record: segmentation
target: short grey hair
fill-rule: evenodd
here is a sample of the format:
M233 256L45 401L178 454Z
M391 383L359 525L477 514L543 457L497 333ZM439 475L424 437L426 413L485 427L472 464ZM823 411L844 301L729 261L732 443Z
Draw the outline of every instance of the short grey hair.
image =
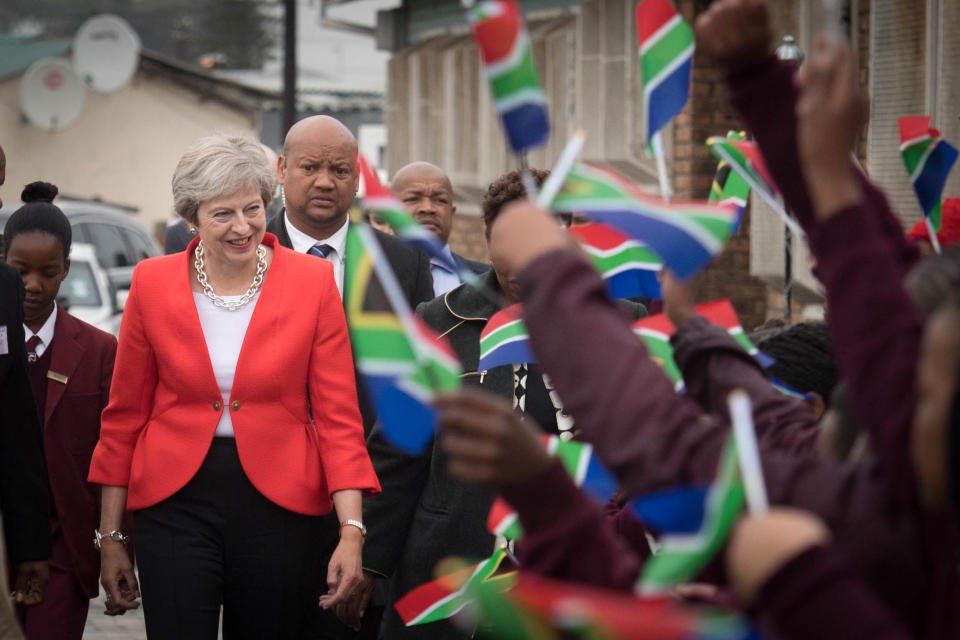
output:
M200 138L186 150L178 163L172 178L172 188L176 213L188 222L196 224L198 208L202 202L218 197L231 195L245 188L254 187L259 189L265 208L269 206L276 188L275 168L271 167L259 143L249 137L216 135Z

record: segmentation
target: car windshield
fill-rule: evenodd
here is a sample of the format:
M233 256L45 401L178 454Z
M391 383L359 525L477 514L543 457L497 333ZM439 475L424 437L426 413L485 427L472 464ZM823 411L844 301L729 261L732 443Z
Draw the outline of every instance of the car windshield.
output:
M93 271L89 263L82 261L71 261L70 270L60 289L61 296L66 298L71 306L86 306L97 307L102 304Z

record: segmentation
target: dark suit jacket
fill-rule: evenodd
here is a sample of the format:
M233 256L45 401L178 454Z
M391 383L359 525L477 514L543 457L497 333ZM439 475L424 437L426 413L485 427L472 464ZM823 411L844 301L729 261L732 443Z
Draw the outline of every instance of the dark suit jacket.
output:
M176 223L167 227L165 240L164 253L168 255L173 253L177 253L185 250L192 240L194 236L190 232L185 220L180 220Z
M50 557L51 543L49 495L41 432L32 393L27 364L23 324L23 286L16 270L0 261L0 327L5 327L7 353L0 356L0 510L2 514L8 556L12 563L46 559Z
M393 236L374 230L374 234L395 274L406 299L413 310L421 303L434 298L433 283L428 255L409 247ZM366 395L366 391L358 373L357 380L357 390L365 434L369 435L375 420L375 414ZM288 248L293 248L284 220L284 210L268 221L266 231L276 235L281 245Z
M377 425L368 441L368 448L383 490L381 495L364 500L364 520L369 529L363 552L365 568L390 578L390 593L385 617L384 638L442 639L470 637L445 621L406 629L392 605L395 601L419 585L434 579L433 570L438 561L452 555L480 560L493 552L494 536L487 532L486 519L495 496L495 492L457 481L448 475L445 456L439 447L429 446L422 455L411 457L394 448L383 439ZM489 319L498 309L489 298L496 299L498 289L494 272L489 270L481 279L491 296L480 295L467 285L462 285L419 307L416 313L434 330L448 338L464 369L464 384L479 386L503 398L513 397L513 367L503 366L478 373L480 334Z
M79 585L89 598L94 598L98 595L99 555L92 543L92 535L99 523L99 488L87 481L91 458L100 434L100 416L108 401L118 340L111 335L73 317L59 306L49 370L66 377L66 383L48 377L43 424L44 445L49 466L49 480L58 519Z

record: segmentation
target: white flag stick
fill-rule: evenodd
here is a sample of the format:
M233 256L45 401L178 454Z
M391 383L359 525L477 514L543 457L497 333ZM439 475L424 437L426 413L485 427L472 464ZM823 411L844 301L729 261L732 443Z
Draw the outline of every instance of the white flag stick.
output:
M583 131L577 130L568 142L548 177L544 182L537 198L537 205L547 210L561 188L577 157L582 149L585 139Z
M941 252L941 247L934 228L932 220L930 217L925 215L924 218L925 222L930 238L931 244L935 251L938 256Z
M765 487L752 414L752 407L749 397L743 390L737 389L728 395L728 406L738 452L739 462L749 509L753 516L765 515L769 510L769 504Z
M657 164L659 181L661 194L661 198L666 201L670 201L673 195L669 180L667 173L666 160L663 145L661 132L659 130L652 138L652 147Z

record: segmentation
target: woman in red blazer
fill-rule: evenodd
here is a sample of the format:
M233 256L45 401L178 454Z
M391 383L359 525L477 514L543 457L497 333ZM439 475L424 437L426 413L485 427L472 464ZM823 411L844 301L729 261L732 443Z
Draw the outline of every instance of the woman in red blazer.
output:
M225 637L305 638L318 602L326 609L347 597L361 578L362 494L380 491L364 443L344 313L329 261L280 247L275 237L265 233L265 211L275 187L275 176L257 142L242 138L211 137L199 140L182 157L173 176L174 206L198 235L185 252L143 261L136 268L124 313L109 405L103 413L100 440L94 453L89 480L103 485L100 530L102 580L110 606L117 610L137 607L138 583L119 543L123 507L133 510L147 631L149 638L216 638L221 604ZM334 508L341 523L340 541L328 563L329 594L316 583L322 568L318 553L321 517Z

